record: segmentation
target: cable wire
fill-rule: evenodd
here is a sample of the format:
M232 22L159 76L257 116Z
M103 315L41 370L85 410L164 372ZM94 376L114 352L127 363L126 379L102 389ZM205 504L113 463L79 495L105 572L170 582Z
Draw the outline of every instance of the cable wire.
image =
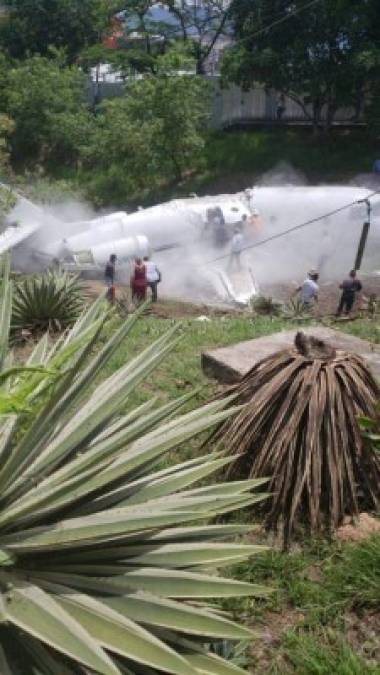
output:
M344 211L364 201L362 200L356 200L352 202L332 211L287 229L258 242L256 242L243 248L241 252L257 248L270 242L281 238L289 234L314 224L320 221ZM218 261L226 259L230 257L230 253L224 255L208 261L199 266L202 267ZM380 194L380 189L369 194L365 199L368 200Z
M296 16L297 15L322 1L323 0L310 0L312 1L290 12L286 15L262 28L258 30L251 35L244 37L234 41L233 46L235 46L248 41L252 41L256 37L270 30L276 26Z

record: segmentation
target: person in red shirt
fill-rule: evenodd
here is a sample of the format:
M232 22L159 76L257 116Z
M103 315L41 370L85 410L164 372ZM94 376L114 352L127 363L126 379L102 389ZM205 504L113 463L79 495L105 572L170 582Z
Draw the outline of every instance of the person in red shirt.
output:
M134 268L131 279L131 283L132 295L133 301L137 303L145 301L146 297L148 281L147 280L146 267L141 258L136 258Z

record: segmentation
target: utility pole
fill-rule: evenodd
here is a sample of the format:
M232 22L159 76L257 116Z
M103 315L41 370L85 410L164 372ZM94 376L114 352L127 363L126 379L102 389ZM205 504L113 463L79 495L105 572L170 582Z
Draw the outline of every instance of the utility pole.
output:
M370 229L372 207L369 199L366 198L358 201L358 203L362 203L366 204L367 210L367 221L363 225L362 231L358 247L354 267L355 271L360 270L367 242Z

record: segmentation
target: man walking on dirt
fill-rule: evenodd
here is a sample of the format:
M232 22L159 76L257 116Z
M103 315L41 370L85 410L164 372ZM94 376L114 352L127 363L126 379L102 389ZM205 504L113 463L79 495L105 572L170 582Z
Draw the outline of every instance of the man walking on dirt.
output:
M336 316L340 317L343 311L347 317L353 308L357 293L360 293L362 289L362 284L357 278L356 270L351 270L350 274L348 279L344 280L340 287L342 293L338 309L337 310Z
M319 273L315 270L311 270L308 274L308 276L303 283L298 289L297 287L296 293L299 293L301 302L305 308L311 309L318 300L319 286L318 287Z

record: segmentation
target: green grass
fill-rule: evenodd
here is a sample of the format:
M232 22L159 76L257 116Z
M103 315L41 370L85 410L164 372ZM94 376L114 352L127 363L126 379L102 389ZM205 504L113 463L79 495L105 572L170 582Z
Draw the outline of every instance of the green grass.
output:
M201 352L209 349L228 345L266 335L281 330L286 324L280 319L260 317L253 320L248 316L211 318L210 322L200 322L195 319L185 319L179 322L175 320L159 319L153 315L142 318L135 327L129 338L109 363L103 376L110 374L128 359L158 338L175 323L180 323L180 332L182 338L179 344L152 376L152 380L143 385L134 395L134 403L142 403L154 394L162 401L169 400L189 392L195 388L202 387L192 405L209 400L216 390L216 383L210 381L203 373L201 367Z
M338 557L337 563L331 558L325 567L325 576L327 588L333 589L335 596L341 600L352 609L363 608L373 608L380 611L380 536L374 535L359 545L348 545L344 547Z
M371 172L376 153L376 146L365 130L345 131L336 131L327 139L312 136L311 129L283 128L281 129L254 129L246 131L218 132L211 135L206 147L208 168L216 173L222 167L224 172L251 172L258 173L270 170L279 162L286 161L311 180L323 178L327 181L343 180L359 173Z
M310 634L304 631L290 631L284 641L283 656L281 669L274 667L272 671L273 675L284 675L288 673L297 673L297 675L374 675L379 673L377 666L368 665L364 660L355 654L347 643L332 631L326 632L320 631Z
M239 578L252 583L269 586L275 591L256 608L260 614L267 610L280 612L290 607L303 612L305 625L311 626L328 623L339 618L343 612L363 608L380 610L380 536L375 535L359 544L349 544L341 545L323 540L310 540L303 542L302 549L286 553L274 549L236 567L235 572Z
M374 320L368 320L364 319L345 323L342 322L332 327L343 332L348 333L360 338L376 344L380 344L380 324L378 319Z
M270 648L264 671L260 657L255 659L255 650L259 643L254 641L249 656L253 672L277 675L291 673L310 675L348 675L380 673L349 645L346 636L346 617L353 612L380 612L380 537L375 537L362 544L344 545L315 539L303 541L289 554L274 549L253 558L250 562L236 566L232 572L234 577L273 588L273 594L259 602L249 599L223 601L222 607L237 615L255 629L261 628L265 631L269 615L280 621L290 614L289 625L281 628L274 646ZM180 322L181 342L156 371L151 378L133 393L133 404L141 403L156 395L161 403L200 388L194 399L188 405L189 409L207 401L218 391L218 385L207 378L201 370L201 351L269 334L284 329L299 328L280 318L258 317L231 314L224 317L212 316L210 322L199 322L194 318L185 318ZM135 326L130 336L111 360L102 376L109 375L130 357L139 353L179 320L159 318L148 313ZM375 322L363 319L342 325L344 330L379 343L379 332ZM189 458L200 452L201 439L197 438L180 451L182 458ZM166 302L166 313L178 316L178 306ZM251 516L243 512L236 515L241 521ZM164 462L171 463L175 457L172 453ZM373 649L380 651L380 644Z
M342 544L318 540L304 541L302 548L289 553L273 550L253 558L250 562L235 566L232 572L235 578L272 588L272 595L260 601L245 600L224 602L222 606L256 627L259 621L264 631L269 617L272 624L276 624L276 615L280 626L284 617L288 617L292 627L279 630L276 647L270 657L271 667L267 672L277 675L281 673L293 673L308 675L325 675L338 673L345 675L380 673L380 669L368 664L350 648L346 637L348 616L359 612L358 616L377 615L380 611L380 536L374 536L360 543ZM368 637L368 644L362 645L363 649L380 657L380 639ZM253 673L260 663L255 660L255 650L253 647Z
M42 195L49 198L54 194L57 180L65 194L74 191L102 205L124 207L142 205L146 206L174 198L188 196L192 191L201 194L238 191L250 186L265 173L277 167L279 163L286 162L308 181L332 183L347 182L359 174L372 172L373 163L380 151L379 143L364 130L341 131L335 130L327 140L324 136L314 137L310 128L274 128L211 132L207 134L203 156L198 169L192 172L181 182L154 188L150 191L146 189L139 195L134 194L132 200L127 195L122 179L118 185L105 179L99 172L60 166L49 167L48 174L38 185Z
M200 322L194 318L174 319L163 319L149 313L138 321L130 336L109 363L103 377L110 374L130 357L138 353L157 339L174 324L180 324L179 329L182 336L181 342L154 373L151 380L134 393L133 403L142 403L154 394L162 401L166 401L189 392L195 388L202 388L196 397L196 402L200 403L209 399L217 389L217 384L205 376L201 368L201 352L260 337L283 330L299 330L300 326L278 317L259 316L252 318L249 313L242 315L210 316L210 321ZM375 343L380 343L380 332L375 322L364 319L344 324L344 330ZM165 303L169 315L171 303Z

